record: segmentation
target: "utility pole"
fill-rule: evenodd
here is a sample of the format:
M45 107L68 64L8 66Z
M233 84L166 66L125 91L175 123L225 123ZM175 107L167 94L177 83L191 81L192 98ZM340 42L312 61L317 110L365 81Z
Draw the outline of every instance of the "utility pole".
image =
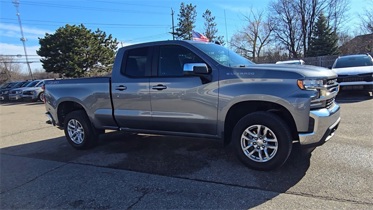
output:
M172 23L172 35L174 41L175 39L174 24L174 12L172 8L171 9Z
M21 36L22 36L20 40L22 41L25 55L26 61L27 67L28 65L29 74L32 80L33 80L32 70L31 69L29 60L28 62L28 57L26 47L26 43L25 45L26 40L24 36L21 20L19 10L19 0L13 0L12 2L16 8L17 13L16 14L18 18L19 26L20 26Z

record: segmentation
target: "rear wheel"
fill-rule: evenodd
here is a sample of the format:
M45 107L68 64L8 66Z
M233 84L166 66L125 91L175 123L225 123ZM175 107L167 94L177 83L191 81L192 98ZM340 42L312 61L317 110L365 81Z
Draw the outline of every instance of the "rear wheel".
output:
M234 128L232 136L232 141L236 154L243 163L249 167L258 170L271 170L282 166L288 158L292 148L292 140L289 128L283 120L273 113L265 112L256 112L245 116L238 122Z
M76 149L85 149L93 147L97 143L99 134L101 130L94 128L85 112L81 110L71 112L67 115L64 121L64 130L67 141Z

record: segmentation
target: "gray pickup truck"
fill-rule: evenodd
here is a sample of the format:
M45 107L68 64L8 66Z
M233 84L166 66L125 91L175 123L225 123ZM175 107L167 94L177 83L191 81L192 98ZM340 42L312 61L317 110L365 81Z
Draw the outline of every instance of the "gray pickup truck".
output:
M139 133L186 136L219 139L226 145L230 144L241 161L250 168L261 170L269 170L280 167L288 159L293 143L311 146L318 146L332 137L340 122L340 106L334 101L339 89L336 75L333 71L315 66L255 64L222 46L214 44L191 41L160 41L129 46L119 49L113 67L111 77L103 77L47 81L45 87L45 104L48 118L53 124L63 128L68 142L77 149L89 148L95 144L99 135L110 129Z

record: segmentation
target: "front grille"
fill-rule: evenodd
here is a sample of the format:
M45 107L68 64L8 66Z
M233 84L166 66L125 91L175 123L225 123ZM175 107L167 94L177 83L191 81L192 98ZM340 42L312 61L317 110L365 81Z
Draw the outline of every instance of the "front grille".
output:
M332 107L335 100L334 96L333 98L326 100L326 104L325 104L327 109L331 108Z
M344 82L355 82L364 81L369 82L373 81L373 78L371 73L369 74L352 75L339 75L338 77L338 81L339 83Z
M333 107L335 102L335 97L325 100L319 100L311 101L311 110L315 110L323 108L325 108L329 109Z
M338 82L336 78L332 78L334 79L328 79L326 82L326 87L328 91L332 93L336 91L338 91Z
M23 95L33 95L33 92L31 91L25 91L24 90Z

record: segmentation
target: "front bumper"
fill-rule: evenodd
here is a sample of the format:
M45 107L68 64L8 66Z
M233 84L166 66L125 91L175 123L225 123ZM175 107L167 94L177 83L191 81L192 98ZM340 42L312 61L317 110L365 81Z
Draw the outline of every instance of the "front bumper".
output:
M1 95L0 98L1 101L5 101L9 100L9 96L7 95Z
M332 107L328 109L326 108L315 110L310 111L310 116L314 121L313 132L307 133L303 133L299 134L299 140L301 145L308 146L317 146L322 144L330 139L334 134L337 129L341 119L340 116L340 106L335 103Z
M18 94L9 94L9 100L14 101L21 100L22 99L22 95Z
M28 99L35 100L37 99L37 96L33 95L22 95L23 100L24 99Z

